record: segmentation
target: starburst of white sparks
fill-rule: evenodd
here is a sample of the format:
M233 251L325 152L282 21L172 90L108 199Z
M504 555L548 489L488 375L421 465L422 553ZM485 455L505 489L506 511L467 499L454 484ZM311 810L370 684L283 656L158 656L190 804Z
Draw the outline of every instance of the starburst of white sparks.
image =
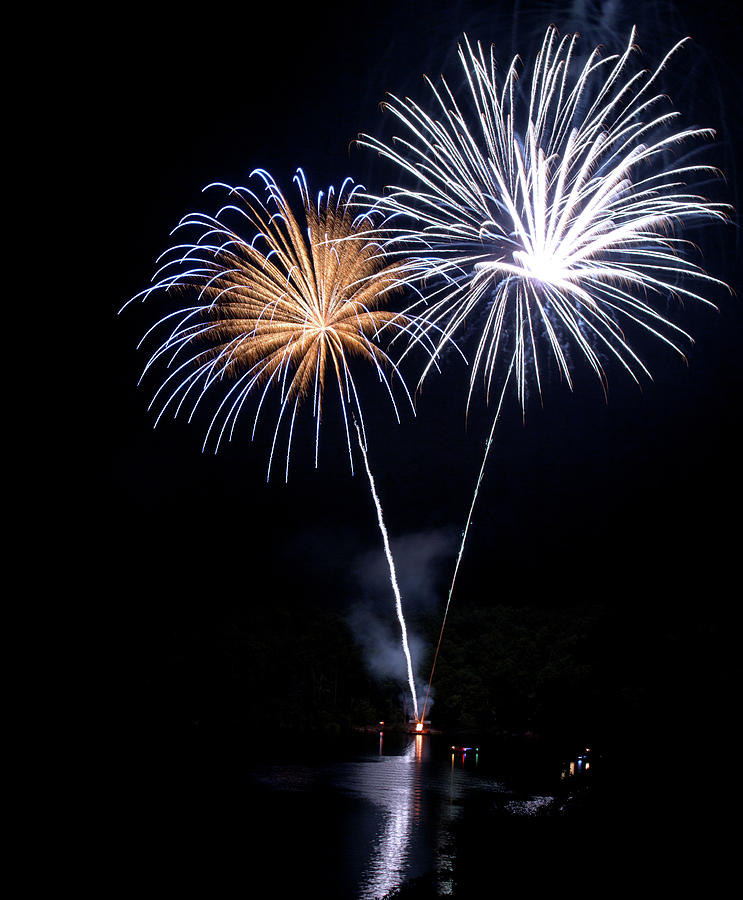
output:
M413 257L408 276L431 287L424 316L441 349L468 317L484 317L472 365L468 404L479 371L489 392L498 361L505 352L516 377L520 402L525 407L527 383L532 377L541 395L544 359L551 352L568 384L572 387L569 346L576 346L606 388L603 357L615 357L636 381L640 372L650 375L624 332L629 322L643 328L681 353L680 342L691 338L659 310L669 297L714 305L704 294L704 286L722 285L692 260L690 242L679 236L684 227L707 219L726 220L725 206L690 191L686 183L716 171L711 167L676 159L677 146L713 135L707 128L674 129L678 112L667 108L667 98L655 91L659 74L684 41L676 43L654 71L629 72L635 37L634 28L624 53L602 59L596 48L581 67L576 62L578 35L561 37L550 27L534 63L528 90L520 88L518 57L513 60L499 86L495 56L466 40L459 50L469 106L460 105L444 79L439 89L429 81L438 105L438 119L411 100L392 96L386 106L408 130L389 144L365 134L359 141L395 163L416 185L390 187L385 195L374 198L381 209L400 224L388 232L387 251ZM546 338L547 355L539 349Z

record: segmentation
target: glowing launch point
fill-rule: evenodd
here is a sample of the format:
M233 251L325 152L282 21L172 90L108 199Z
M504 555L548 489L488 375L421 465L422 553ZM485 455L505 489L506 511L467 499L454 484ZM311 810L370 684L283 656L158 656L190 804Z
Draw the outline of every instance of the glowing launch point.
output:
M431 729L431 722L427 719L419 719L411 717L408 721L407 726L408 733L419 735L433 733L433 729Z

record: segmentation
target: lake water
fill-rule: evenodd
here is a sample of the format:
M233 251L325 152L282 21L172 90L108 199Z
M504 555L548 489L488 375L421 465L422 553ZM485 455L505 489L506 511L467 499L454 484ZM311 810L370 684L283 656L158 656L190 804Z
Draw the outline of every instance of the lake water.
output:
M100 783L101 799L115 826L103 836L126 847L133 841L149 841L159 859L167 844L196 847L193 862L213 842L239 876L239 894L251 898L339 898L361 900L398 896L402 900L450 897L454 900L479 900L509 891L539 895L554 891L555 880L593 871L588 863L613 847L618 854L590 890L610 891L612 880L643 848L655 854L660 835L676 834L679 847L702 832L715 835L718 848L729 847L737 832L729 827L730 810L738 808L723 766L713 767L687 730L684 736L688 748L669 755L669 744L630 735L620 754L614 746L588 752L581 746L563 758L565 746L516 736L487 742L477 750L452 753L450 737L364 734L330 740L292 736L279 730L245 733L231 730L194 728L176 733L150 733L118 742L120 763L107 771L115 787L113 808L107 793L108 780ZM698 854L694 849L663 868L663 891L673 866L681 876ZM178 865L189 874L192 859L186 854ZM222 896L213 883L203 896Z
M559 767L528 767L519 773L507 762L478 748L452 752L451 744L444 736L381 735L360 735L357 744L331 759L300 762L289 755L284 761L252 762L245 792L250 796L250 815L258 826L250 845L251 872L262 884L273 884L278 896L309 896L354 898L374 900L413 880L426 881L432 896L457 896L465 871L474 878L473 862L485 868L493 857L486 844L479 846L479 838L500 821L561 814L567 795L559 790L562 779Z

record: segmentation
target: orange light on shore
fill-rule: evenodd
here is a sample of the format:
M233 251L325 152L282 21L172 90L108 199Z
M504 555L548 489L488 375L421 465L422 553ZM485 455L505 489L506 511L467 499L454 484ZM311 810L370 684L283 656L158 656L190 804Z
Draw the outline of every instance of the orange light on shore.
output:
M416 732L422 732L424 727L422 722L418 722L417 724L416 722Z

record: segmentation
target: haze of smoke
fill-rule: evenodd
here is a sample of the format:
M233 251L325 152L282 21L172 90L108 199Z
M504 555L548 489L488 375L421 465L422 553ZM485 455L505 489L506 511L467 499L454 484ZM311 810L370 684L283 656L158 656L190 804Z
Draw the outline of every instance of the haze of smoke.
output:
M359 556L354 571L359 593L349 613L348 623L355 638L363 649L366 664L371 675L379 680L392 679L403 684L406 680L406 664L399 642L399 635L395 628L388 571L382 554L370 551ZM447 528L405 535L390 541L396 563L398 580L407 614L426 613L436 608L441 599L438 583L442 568L450 561L455 545L455 534ZM425 639L412 630L408 622L408 639L419 690L430 661L431 649ZM432 705L429 697L428 709Z

